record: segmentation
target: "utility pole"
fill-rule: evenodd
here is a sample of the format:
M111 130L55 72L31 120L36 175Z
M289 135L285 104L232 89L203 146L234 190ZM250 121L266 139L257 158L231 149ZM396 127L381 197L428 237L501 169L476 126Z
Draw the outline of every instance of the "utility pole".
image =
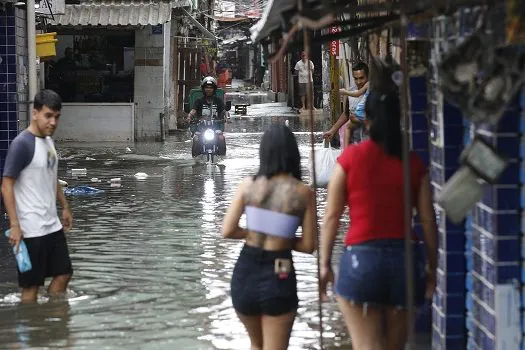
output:
M36 60L36 34L35 11L35 0L26 0L26 16L27 32L28 58L28 97L27 101L32 101L37 92L37 83ZM32 113L32 103L28 103L27 108L27 124L28 126L31 119Z
M339 72L339 64L337 59L335 55L330 55L330 82L331 86L330 93L330 116L332 126L336 122L340 114L340 108L339 79L340 81Z

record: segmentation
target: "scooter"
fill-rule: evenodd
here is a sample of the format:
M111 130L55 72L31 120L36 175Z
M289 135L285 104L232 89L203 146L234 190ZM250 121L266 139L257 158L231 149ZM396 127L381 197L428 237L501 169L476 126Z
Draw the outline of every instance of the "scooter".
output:
M213 163L217 155L225 155L223 154L219 154L219 143L220 139L219 136L223 133L219 129L217 125L218 124L216 120L204 120L199 123L199 130L195 134L198 138L199 145L198 146L199 154L193 154L194 157L201 154L206 156L206 160ZM192 145L192 150L196 150L195 145Z

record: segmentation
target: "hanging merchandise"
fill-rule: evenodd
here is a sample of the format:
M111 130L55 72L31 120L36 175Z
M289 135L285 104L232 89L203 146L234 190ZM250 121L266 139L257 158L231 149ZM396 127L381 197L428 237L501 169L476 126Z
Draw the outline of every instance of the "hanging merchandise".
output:
M443 187L437 201L445 211L448 219L455 224L460 224L473 207L484 195L487 184L494 185L508 165L508 159L496 151L495 148L478 135L471 144L471 145L462 152L460 159L462 164L460 168L447 182Z
M477 81L487 62L491 61L489 46L490 44L490 37L484 33L484 28L478 30L444 58L439 65L440 88L445 99L451 104L466 112L469 108L468 102L477 89Z
M506 25L506 36L507 44L525 44L525 0L507 0L507 4Z
M514 48L502 48L494 51L493 59L476 91L469 101L468 117L475 123L488 122L492 124L496 124L504 113L506 106L516 94L523 83L525 71L525 64L524 55Z

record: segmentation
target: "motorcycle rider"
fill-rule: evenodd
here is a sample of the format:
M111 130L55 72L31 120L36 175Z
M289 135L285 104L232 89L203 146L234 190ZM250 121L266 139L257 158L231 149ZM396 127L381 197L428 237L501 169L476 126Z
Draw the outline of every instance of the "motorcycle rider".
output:
M211 117L217 122L216 126L220 133L218 133L218 155L223 156L226 152L226 148L225 139L223 134L224 130L225 114L225 107L224 102L220 98L216 96L217 84L217 80L209 75L202 80L201 86L203 93L203 97L195 101L192 109L189 113L187 118L190 125L189 127L193 140L192 154L194 157L200 154L200 141L199 136L194 134L198 131L200 119Z

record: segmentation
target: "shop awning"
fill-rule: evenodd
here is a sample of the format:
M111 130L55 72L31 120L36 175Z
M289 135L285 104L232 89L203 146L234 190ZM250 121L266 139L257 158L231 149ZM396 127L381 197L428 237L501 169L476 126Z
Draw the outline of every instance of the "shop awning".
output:
M281 13L292 9L297 6L297 0L269 0L265 8L261 18L257 23L250 28L252 41L256 42L270 35L274 30L278 29L281 25L282 18Z
M65 15L55 15L55 20L49 20L49 25L76 26L124 26L155 25L162 24L170 21L172 8L186 6L191 6L192 0L170 1L155 1L140 0L127 3L120 1L95 1L72 5L66 5Z

